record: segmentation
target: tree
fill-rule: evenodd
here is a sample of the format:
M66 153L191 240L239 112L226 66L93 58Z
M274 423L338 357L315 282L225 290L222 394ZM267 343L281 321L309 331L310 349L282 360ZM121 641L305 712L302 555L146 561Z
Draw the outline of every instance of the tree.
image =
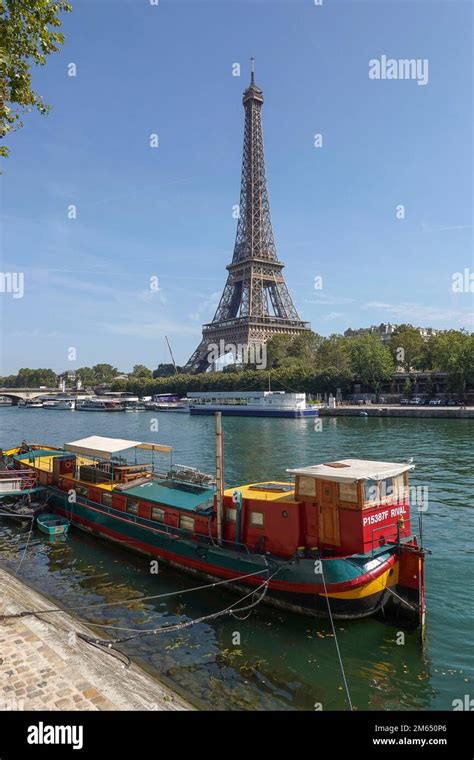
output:
M413 391L413 387L412 382L410 378L406 378L403 385L402 394L403 398L407 399L411 399L412 397Z
M76 377L81 380L82 385L86 387L86 386L90 386L94 385L96 381L96 377L94 371L91 367L84 367L76 369Z
M171 363L160 363L157 368L152 374L153 378L168 377L176 374L175 366ZM177 366L178 374L181 368Z
M144 365L134 365L131 375L133 379L152 379L153 375L151 370Z
M409 325L404 324L399 326L394 333L390 341L389 347L393 357L396 366L401 366L407 372L416 367L422 358L424 342L419 330Z
M44 104L41 96L32 89L31 75L30 64L44 65L48 55L59 50L64 41L64 35L58 30L61 25L59 16L61 12L68 12L73 10L66 0L0 0L0 137L5 137L9 132L22 126L21 114L35 108L42 114L48 113L50 107ZM0 148L0 156L8 156L8 148L4 146Z
M95 381L98 383L110 383L115 377L118 373L118 369L107 363L101 363L91 367L94 374Z
M431 375L429 375L426 379L425 386L425 390L424 388L427 398L429 399L433 397L435 393L435 384Z
M382 381L390 379L394 370L394 364L389 350L381 344L378 338L371 334L364 334L359 337L351 339L348 343L348 350L350 358L351 367L356 379L371 387L377 396L381 385Z
M291 340L291 336L280 334L276 334L269 339L266 343L267 365L268 369L276 368L285 365Z
M57 375L52 369L46 368L31 369L29 368L21 368L16 377L16 387L28 387L37 388L41 386L54 387L57 385Z
M342 371L350 369L350 357L348 348L353 338L346 338L343 336L334 334L329 337L323 339L318 349L316 362L319 368L325 368L334 367Z
M446 384L449 391L465 395L466 386L474 382L474 334L463 331L449 330L437 336L434 357L437 368L448 372Z

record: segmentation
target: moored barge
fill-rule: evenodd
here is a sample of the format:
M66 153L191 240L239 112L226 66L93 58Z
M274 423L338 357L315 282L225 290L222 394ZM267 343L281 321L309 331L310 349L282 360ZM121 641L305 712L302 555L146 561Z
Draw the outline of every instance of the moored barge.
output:
M307 615L354 619L380 614L397 616L399 623L424 629L424 551L412 534L408 480L413 464L350 459L288 470L295 481L252 483L228 489L223 487L221 442L217 454L217 483L197 470L172 464L172 448L159 444L92 436L57 447L38 445L14 448L4 453L20 471L33 470L49 495L49 507L78 527L202 577L228 580L232 588L266 588L265 602ZM155 465L154 457L169 456L169 465L160 471ZM121 455L128 449L136 455L132 464ZM138 454L146 452L151 461L138 462Z

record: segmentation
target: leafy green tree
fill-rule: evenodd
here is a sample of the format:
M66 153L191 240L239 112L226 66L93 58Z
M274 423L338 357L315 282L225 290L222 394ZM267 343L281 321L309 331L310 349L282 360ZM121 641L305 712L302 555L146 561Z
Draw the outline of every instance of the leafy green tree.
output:
M352 339L336 334L334 334L329 337L323 339L318 349L316 362L318 368L334 367L341 371L345 371L350 369L350 356L348 348Z
M403 324L398 327L391 338L389 346L396 366L401 366L407 372L416 367L420 361L423 355L423 351L424 341L418 329L414 328L410 325Z
M96 381L96 377L94 371L91 367L81 367L76 370L76 378L80 379L82 384L84 387L94 385Z
M410 399L412 398L413 392L413 387L412 382L409 377L405 379L402 391L402 394L403 398Z
M449 330L437 336L434 357L437 368L448 373L446 381L448 391L464 395L468 384L474 384L474 333L469 334L465 331Z
M425 392L428 399L432 398L434 396L435 390L435 384L430 374L426 379L425 384Z
M144 365L134 365L131 375L133 379L152 379L152 372L149 368Z
M174 365L171 363L160 363L157 368L152 373L153 378L166 377L173 376L171 375L176 375L176 371ZM178 374L181 368L177 366Z
M391 378L394 371L394 364L390 351L382 345L377 337L371 334L363 334L362 336L350 339L348 346L351 367L356 379L371 387L377 396L382 382Z
M273 335L266 343L267 361L267 368L271 369L279 367L285 364L292 338L290 336L282 334Z
M101 363L91 367L94 374L95 382L100 383L107 383L112 382L118 373L118 369L107 363Z
M52 387L56 387L57 383L57 375L52 369L44 368L33 369L27 368L21 368L16 377L15 387L26 387L37 388L41 386Z
M0 137L5 137L9 132L22 126L21 115L35 108L42 114L47 113L50 107L44 104L41 96L32 89L31 74L31 64L44 65L48 55L59 50L64 41L64 35L58 30L61 26L60 13L71 11L71 6L64 0L0 0ZM0 156L8 156L8 148L4 145L0 150Z

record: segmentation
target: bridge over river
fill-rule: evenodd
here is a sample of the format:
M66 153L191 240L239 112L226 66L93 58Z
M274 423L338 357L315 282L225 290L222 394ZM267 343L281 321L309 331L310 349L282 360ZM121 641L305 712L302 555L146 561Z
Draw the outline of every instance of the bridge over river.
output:
M83 391L79 392L73 391L69 392L65 392L57 388L58 387L52 388L40 387L42 388L0 388L0 396L11 399L13 405L17 405L20 400L26 400L39 399L43 397L63 396L74 397L79 394L83 397L89 395Z

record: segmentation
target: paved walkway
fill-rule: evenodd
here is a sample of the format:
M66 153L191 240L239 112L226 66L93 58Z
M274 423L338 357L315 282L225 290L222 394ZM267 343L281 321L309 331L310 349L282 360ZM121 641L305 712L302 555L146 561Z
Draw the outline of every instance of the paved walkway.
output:
M36 617L32 616L0 621L0 710L183 710L194 709L179 696L134 664L127 668L113 656L85 642L75 635L80 632L91 636L91 630L68 615L60 613ZM16 613L23 610L44 609L55 605L28 587L16 578L0 569L0 614Z

